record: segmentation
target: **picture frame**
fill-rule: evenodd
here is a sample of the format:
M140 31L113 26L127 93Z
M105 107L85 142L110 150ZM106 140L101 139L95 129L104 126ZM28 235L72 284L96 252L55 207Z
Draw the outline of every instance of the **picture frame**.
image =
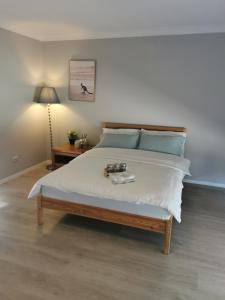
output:
M95 101L96 93L96 61L87 59L77 60L72 59L69 63L69 100L76 101L89 102L93 102Z

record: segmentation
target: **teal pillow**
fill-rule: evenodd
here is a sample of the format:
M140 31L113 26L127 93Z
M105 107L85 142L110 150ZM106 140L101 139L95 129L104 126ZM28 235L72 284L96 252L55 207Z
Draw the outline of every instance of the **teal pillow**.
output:
M115 148L122 148L135 149L137 146L138 141L139 137L139 134L116 134L104 133L100 141L96 146L98 148L112 147Z
M183 136L177 136L159 135L155 135L141 134L140 141L138 147L138 149L143 150L149 150L149 151L165 153L179 156L183 156L184 155L184 151L185 137Z

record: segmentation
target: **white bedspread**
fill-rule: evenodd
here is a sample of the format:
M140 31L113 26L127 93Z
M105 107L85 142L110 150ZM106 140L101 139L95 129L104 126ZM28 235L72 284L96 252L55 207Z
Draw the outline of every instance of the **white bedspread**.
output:
M181 197L183 185L182 181L185 175L189 175L189 168L190 164L189 160L179 157L171 155L147 151L129 149L107 148L94 148L70 162L70 163L38 180L32 189L28 197L32 198L40 194L43 186L52 187L64 192L74 192L85 195L116 200L139 203L145 203L161 207L167 209L176 219L179 223L181 220ZM128 171L136 175L136 181L131 183L120 185L114 185L109 178L104 177L103 171L107 163L126 162L128 167Z

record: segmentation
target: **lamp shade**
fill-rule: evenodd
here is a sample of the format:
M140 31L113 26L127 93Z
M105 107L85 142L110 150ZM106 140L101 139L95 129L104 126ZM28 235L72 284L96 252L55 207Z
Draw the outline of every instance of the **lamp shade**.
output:
M58 96L54 87L42 87L41 90L39 98L37 100L38 103L52 104L56 103L60 103L59 97Z

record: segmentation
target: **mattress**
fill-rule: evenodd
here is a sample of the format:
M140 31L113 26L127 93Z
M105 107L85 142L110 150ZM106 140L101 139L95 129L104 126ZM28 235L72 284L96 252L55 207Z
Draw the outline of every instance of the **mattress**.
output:
M49 193L45 187L51 188L57 194L49 195L45 195L54 198L71 201L71 199L83 201L90 201L84 203L101 207L116 210L134 213L153 217L152 210L156 213L155 217L159 218L168 218L170 214L174 216L177 221L181 222L181 200L183 186L182 181L185 175L189 174L189 168L190 162L184 158L162 153L132 149L108 148L95 148L78 157L63 167L43 177L36 182L31 191L28 197L32 198L44 192ZM134 174L136 178L135 182L127 184L112 184L111 179L104 177L104 168L109 163L117 163L120 162L125 162L130 173Z
M90 206L99 207L116 211L127 213L159 219L163 220L167 220L172 216L166 209L149 204L138 204L131 202L120 201L106 198L99 198L90 196L86 196L75 192L63 192L55 188L46 186L42 186L42 195L45 197L54 198L54 199L66 201L74 203L90 205Z

